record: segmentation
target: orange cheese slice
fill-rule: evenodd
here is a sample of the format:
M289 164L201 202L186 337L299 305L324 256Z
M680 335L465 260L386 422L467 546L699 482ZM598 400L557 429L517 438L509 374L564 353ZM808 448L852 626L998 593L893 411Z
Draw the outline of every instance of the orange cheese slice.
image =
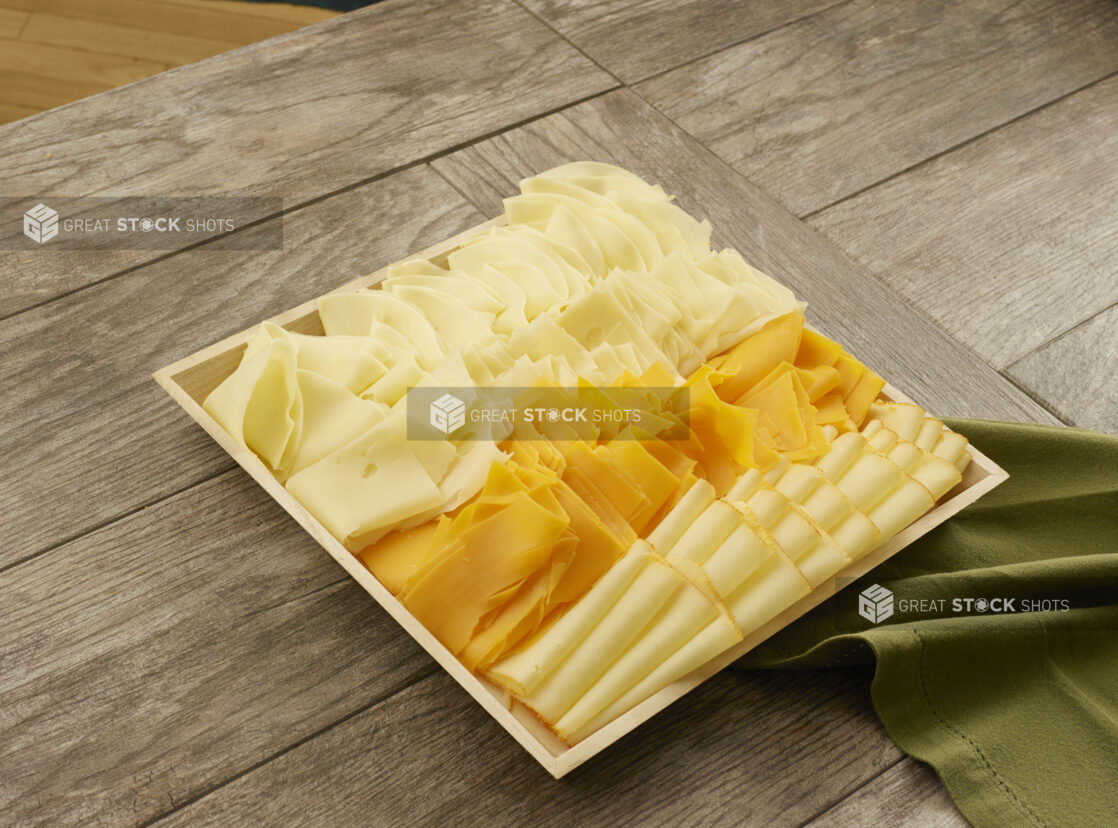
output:
M481 495L452 519L446 534L446 545L416 581L410 584L402 599L409 611L455 654L460 653L475 635L484 617L498 609L517 592L521 586L552 558L557 542L567 529L569 520L548 488L531 491L504 466L495 462Z

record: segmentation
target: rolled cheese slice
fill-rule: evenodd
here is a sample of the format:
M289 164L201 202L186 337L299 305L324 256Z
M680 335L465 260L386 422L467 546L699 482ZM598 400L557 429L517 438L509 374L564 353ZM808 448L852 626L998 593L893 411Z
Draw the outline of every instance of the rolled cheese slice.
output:
M849 498L831 482L826 479L817 467L804 464L790 464L782 475L773 482L775 488L803 509L846 553L851 560L861 557L880 543L882 534L867 515L857 508Z
M871 404L867 416L868 420L879 420L902 439L911 442L917 438L924 424L926 413L922 408L912 403L881 401Z
M716 500L707 506L683 533L678 542L673 545L667 556L672 561L687 560L702 565L720 546L724 544L741 522L739 515L731 505L723 500Z
M813 588L824 582L850 562L850 558L828 533L806 514L802 508L792 502L775 490L766 485L757 490L744 504L733 503L735 507L745 506L760 522L781 548L803 573Z
M685 580L679 572L656 555L649 555L632 582L598 623L572 650L563 664L542 680L524 701L546 722L556 722L638 637Z
M715 499L716 494L713 486L705 480L699 479L693 484L653 531L648 536L647 541L658 554L667 558L679 541L696 520Z
M698 573L692 573L679 580L673 593L661 606L632 642L555 723L554 729L561 735L577 732L610 704L644 679L671 655L684 647L705 628L725 613L720 604L695 584ZM654 693L662 688L649 689Z
M579 729L569 733L559 732L559 736L570 744L576 743L666 687L701 667L723 652L743 640L740 630L728 614L720 613L716 618L682 646L671 654L643 679Z
M496 683L523 697L533 693L543 680L552 674L555 670L590 633L622 596L644 566L652 551L646 542L637 541L630 549L581 599L549 626L542 629L529 643L487 669L484 674Z

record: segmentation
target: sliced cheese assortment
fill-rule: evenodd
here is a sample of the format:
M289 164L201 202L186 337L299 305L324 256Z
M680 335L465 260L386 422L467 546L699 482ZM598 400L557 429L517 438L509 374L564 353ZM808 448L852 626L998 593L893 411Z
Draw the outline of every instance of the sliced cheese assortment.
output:
M317 303L324 335L307 337L265 322L248 341L239 367L207 397L203 406L230 435L257 455L298 500L367 567L466 666L504 688L571 745L743 639L928 511L959 482L969 459L966 440L914 405L885 400L882 379L834 342L805 325L803 302L732 250L711 250L711 226L688 215L662 189L611 165L579 161L521 181L520 194L505 200L507 224L478 233L446 257L445 265L417 259L394 265L376 288L325 296ZM656 428L602 429L578 434L496 424L437 440L408 440L406 394L414 387L495 389L579 387L610 405L610 388L646 389ZM660 426L685 423L686 439L668 438Z

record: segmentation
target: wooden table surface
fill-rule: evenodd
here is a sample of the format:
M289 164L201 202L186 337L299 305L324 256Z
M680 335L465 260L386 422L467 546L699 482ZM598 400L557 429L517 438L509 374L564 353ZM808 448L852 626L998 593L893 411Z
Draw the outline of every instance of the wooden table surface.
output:
M812 320L936 413L1118 428L1118 16L1110 0L714 0L393 0L0 128L0 194L93 195L242 193L283 197L284 251L227 251L211 243L174 252L0 252L0 824L423 824L961 824L934 774L899 751L873 715L864 669L781 674L729 669L565 779L554 782L152 382L151 371L218 339L492 216L520 177L573 158L614 161L666 186L686 209L712 219L717 243L733 245L809 300Z

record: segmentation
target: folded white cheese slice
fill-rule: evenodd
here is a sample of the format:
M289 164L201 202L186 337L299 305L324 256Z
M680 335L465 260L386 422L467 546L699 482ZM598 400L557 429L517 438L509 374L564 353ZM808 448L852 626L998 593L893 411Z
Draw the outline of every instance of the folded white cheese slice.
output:
M378 424L346 445L289 478L285 486L331 533L353 551L363 549L408 519L442 505L443 497L438 485L455 453L454 445L446 441L408 442L403 438L403 416L394 416Z
M271 322L264 322L247 345L245 355L246 359L273 339L284 339L296 347L296 368L319 374L342 384L355 394L360 394L387 371L385 359L389 352L378 343L366 337L342 336L315 336L291 332Z
M212 391L203 402L203 408L239 443L252 450L274 470L284 473L293 460L302 428L303 406L296 377L297 365L296 348L288 339L268 339L266 344L258 343L251 355L243 358L237 369Z
M318 312L327 335L378 336L377 322L397 332L415 355L418 363L426 369L432 368L449 349L426 317L412 304L381 290L374 289L354 292L329 294L318 299Z
M435 330L455 349L473 343L483 343L495 339L498 335L494 332L495 312L480 310L470 307L448 292L424 286L396 284L392 287L391 294L413 305L425 316Z
M290 470L291 475L320 460L385 419L388 413L388 406L358 397L343 385L325 376L300 369L296 373L303 406L303 425Z

